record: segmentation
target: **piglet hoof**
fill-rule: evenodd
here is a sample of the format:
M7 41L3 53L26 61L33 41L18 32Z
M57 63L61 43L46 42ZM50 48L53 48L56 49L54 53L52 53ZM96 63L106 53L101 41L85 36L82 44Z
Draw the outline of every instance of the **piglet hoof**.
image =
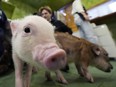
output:
M86 73L86 74L85 78L89 81L87 82L93 83L94 81L94 80L91 74L90 73Z
M68 82L64 79L60 79L60 77L57 81L60 83L64 84L68 84Z
M94 83L93 77L92 79L91 77L88 81L88 82L93 83Z
M52 81L54 80L50 77L47 77L46 81Z

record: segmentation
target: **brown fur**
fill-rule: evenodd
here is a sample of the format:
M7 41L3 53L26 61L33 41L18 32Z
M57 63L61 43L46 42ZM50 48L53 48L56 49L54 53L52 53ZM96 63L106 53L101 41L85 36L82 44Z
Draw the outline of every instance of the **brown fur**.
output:
M91 57L93 57L94 56L92 50L90 49L94 46L92 45L96 45L89 42L88 41L74 36L67 34L61 33L57 33L56 38L58 40L62 47L66 52L68 56L68 59L69 63L71 59L72 60L74 61L78 59L78 61L84 61L82 62L86 61L87 62L87 66L88 65L91 59ZM86 53L87 53L89 54L84 54ZM84 55L84 58L83 56Z
M88 41L84 39L73 36L66 33L62 33L56 32L55 35L55 37L60 47L65 50L67 54L67 58L68 62L74 62L79 74L82 76L83 76L90 82L94 82L94 80L92 76L89 72L87 68L88 68L89 65L92 65L103 71L108 72L110 72L111 68L112 70L112 66L109 62L108 59L108 55L106 51L101 47Z

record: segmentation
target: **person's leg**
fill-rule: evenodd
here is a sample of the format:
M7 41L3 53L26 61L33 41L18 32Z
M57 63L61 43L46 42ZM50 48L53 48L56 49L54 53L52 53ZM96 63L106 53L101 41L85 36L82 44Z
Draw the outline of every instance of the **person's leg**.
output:
M79 32L80 37L82 38L86 38L83 30L81 26L83 25L81 25L83 21L77 14L75 15L74 16L74 20Z
M80 24L78 27L77 25L80 37L85 39L86 37L84 33L83 28L82 30Z
M4 51L3 43L4 37L4 32L2 28L0 28L0 57L1 57Z
M92 27L88 21L83 21L80 26L80 27L84 34L87 40L93 43L98 44L99 44L99 41L97 36L94 31Z

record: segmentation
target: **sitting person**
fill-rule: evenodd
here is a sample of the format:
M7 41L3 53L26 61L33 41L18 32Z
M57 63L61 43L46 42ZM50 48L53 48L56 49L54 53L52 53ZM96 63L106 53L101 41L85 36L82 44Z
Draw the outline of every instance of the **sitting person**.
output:
M44 18L50 22L54 27L55 25L55 31L62 32L69 32L67 33L72 34L72 30L62 22L59 20L54 19L52 16L52 11L50 7L48 6L43 6L45 7L41 7L39 10L39 13L37 14L39 14Z

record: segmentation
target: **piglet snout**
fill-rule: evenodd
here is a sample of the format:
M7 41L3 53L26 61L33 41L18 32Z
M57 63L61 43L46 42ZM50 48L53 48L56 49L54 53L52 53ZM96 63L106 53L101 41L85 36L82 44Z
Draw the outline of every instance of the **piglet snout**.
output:
M65 51L61 49L54 43L48 43L50 44L38 45L34 48L33 55L34 60L38 62L39 63L40 63L45 67L48 69L52 70L56 70L64 67L66 63L66 55Z
M50 56L47 57L44 62L47 67L52 70L60 69L64 67L66 63L66 55L65 51L61 49L57 49L56 51L51 53Z
M111 72L111 69L113 69L113 67L110 63L109 66L106 70L105 72Z

